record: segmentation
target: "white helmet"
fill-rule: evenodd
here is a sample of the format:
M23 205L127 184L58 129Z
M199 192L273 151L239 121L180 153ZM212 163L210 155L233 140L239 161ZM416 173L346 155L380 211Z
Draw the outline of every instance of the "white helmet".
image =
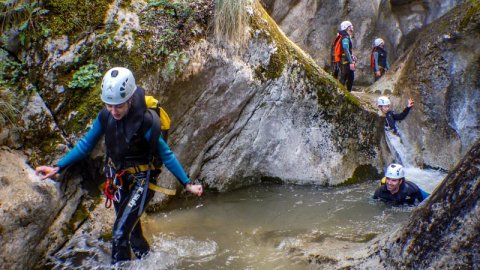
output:
M340 30L343 31L347 29L348 27L353 26L351 22L349 21L343 21L340 25Z
M377 47L381 45L382 44L384 44L384 40L382 38L378 38L374 40L374 47Z
M386 106L391 104L391 103L388 97L384 96L382 96L378 98L377 102L377 106Z
M404 169L402 165L398 164L391 164L387 169L385 175L385 177L393 179L400 179L405 177Z
M116 105L121 104L127 101L134 93L136 89L135 79L132 73L129 69L121 67L115 67L106 72L102 81L101 89L102 89L101 95L101 99L104 103L112 105Z

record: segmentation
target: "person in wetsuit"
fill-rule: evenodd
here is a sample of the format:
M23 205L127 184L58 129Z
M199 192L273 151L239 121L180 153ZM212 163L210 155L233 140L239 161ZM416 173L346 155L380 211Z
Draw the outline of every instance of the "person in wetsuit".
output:
M349 21L343 21L340 26L340 33L342 37L341 41L342 49L340 71L340 83L346 86L347 90L351 93L353 87L354 75L356 67L356 57L354 56L352 51L353 49L351 38L353 34L354 30L352 23Z
M403 166L399 164L391 164L387 169L385 175L386 183L377 188L374 194L373 198L389 203L396 206L407 204L408 205L413 205L421 202L429 196L429 194L422 190L415 184L412 182L405 180L405 175Z
M159 175L162 164L174 175L187 191L199 196L204 192L201 185L192 184L181 165L160 134L160 121L157 115L147 109L144 90L136 85L133 74L130 70L120 67L115 67L105 73L102 84L101 100L105 103L105 107L97 116L91 128L85 135L55 166L40 166L36 168L36 173L42 175L42 180L53 176L66 167L88 156L98 141L104 134L109 167L105 169L123 181L117 183L121 188L117 189L119 195L114 202L116 217L112 232L112 249L111 260L112 264L131 259L131 251L139 258L144 257L150 250L149 244L143 235L140 218L148 203L153 197L154 193L148 184Z
M389 69L388 59L387 55L387 51L385 49L384 40L380 38L378 38L374 40L374 42L373 47L371 55L371 63L374 75L374 81L376 81L382 77Z
M388 97L384 96L382 96L377 99L377 104L379 108L385 116L385 130L387 131L391 131L395 134L399 134L396 125L396 121L399 121L405 119L408 114L410 110L414 105L414 101L410 98L408 101L408 105L407 106L401 113L397 114L390 110L390 107L391 103Z

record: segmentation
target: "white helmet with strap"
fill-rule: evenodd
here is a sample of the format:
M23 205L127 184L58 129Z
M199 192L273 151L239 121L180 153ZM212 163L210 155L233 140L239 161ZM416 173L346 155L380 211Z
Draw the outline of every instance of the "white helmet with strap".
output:
M129 69L121 67L115 67L106 72L103 78L101 88L102 89L101 96L101 100L105 103L111 105L116 105L121 104L129 100L134 93L137 87L135 81L133 74Z
M384 40L382 38L378 38L374 40L374 47L377 47L381 45L382 44L384 44Z
M377 100L377 106L387 106L391 104L391 103L388 97L384 96L380 96Z
M351 22L349 21L343 21L340 25L340 30L343 31L347 29L348 27L353 26Z
M392 179L400 179L405 177L404 169L402 165L398 164L391 164L387 169L385 175L385 177Z

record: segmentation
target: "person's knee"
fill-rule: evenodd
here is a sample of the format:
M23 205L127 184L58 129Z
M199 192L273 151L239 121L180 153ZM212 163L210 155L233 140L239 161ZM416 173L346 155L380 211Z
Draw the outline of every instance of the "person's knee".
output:
M128 243L130 240L129 234L125 229L119 228L115 229L114 227L114 229L112 232L112 240L114 244L117 243L119 244L123 242Z

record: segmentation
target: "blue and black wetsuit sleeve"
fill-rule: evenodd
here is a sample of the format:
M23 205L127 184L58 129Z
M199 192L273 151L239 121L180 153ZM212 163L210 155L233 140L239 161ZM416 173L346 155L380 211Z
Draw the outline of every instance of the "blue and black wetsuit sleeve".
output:
M420 202L424 200L430 196L430 194L420 188L419 187L420 195L421 199L419 199Z
M92 127L90 129L80 141L56 164L61 170L68 166L73 164L83 159L88 156L88 155L93 149L96 145L101 136L104 134L104 131L97 116L93 123Z
M190 183L190 180L184 170L180 163L177 159L175 155L171 150L164 140L161 136L159 136L157 148L158 155L162 162L167 168L177 179L184 186ZM149 140L151 131L149 129L145 135L145 139Z
M342 46L347 59L349 63L349 64L353 64L353 59L351 54L350 53L350 43L348 38L343 38L342 41Z
M407 106L401 113L397 114L393 113L392 115L395 120L399 121L405 119L408 114L410 110L409 106L408 108Z
M373 54L374 58L374 72L378 72L379 71L378 58L379 53L376 50Z

